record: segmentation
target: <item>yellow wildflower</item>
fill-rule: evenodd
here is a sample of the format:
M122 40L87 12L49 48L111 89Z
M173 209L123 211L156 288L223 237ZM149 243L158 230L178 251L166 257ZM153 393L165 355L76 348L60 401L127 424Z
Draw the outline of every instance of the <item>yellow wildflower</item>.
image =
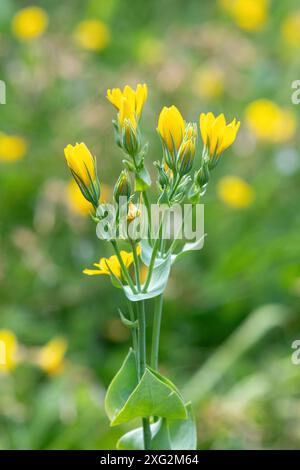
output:
M92 155L87 147L84 143L76 143L75 147L70 144L67 145L64 150L67 163L72 172L83 181L86 186L89 186L96 178L95 161Z
M186 126L182 116L180 112L176 106L172 105L171 107L164 107L161 112L159 117L157 130L164 142L166 146L172 155L175 146L175 151L177 152L183 140L185 133Z
M101 258L98 263L94 263L94 266L98 269L85 269L82 273L89 275L111 275L111 271L119 280L122 276L121 266L118 259L116 255L114 255L108 258ZM130 253L124 250L121 250L120 254L124 264L126 268L130 267L134 260L133 254L131 251ZM140 245L137 250L138 254L140 254Z
M18 346L17 339L13 332L9 330L4 330L0 330L0 372L6 373L14 369L17 363L18 359L17 357L18 353Z
M236 176L224 176L218 183L217 187L219 198L225 203L229 206L236 209L243 209L249 207L253 203L254 197L254 191L250 185L240 178Z
M261 140L273 143L278 143L288 141L295 135L296 129L296 119L294 113L290 110L283 109L275 103L266 99L259 99L249 104L245 112L246 121L249 127L255 136Z
M207 152L209 159L214 159L219 157L234 141L236 137L238 130L240 126L240 122L235 119L230 123L226 125L226 120L223 113L216 117L210 112L207 114L202 113L200 116L200 128L203 142Z
M54 375L62 371L64 364L64 358L67 348L67 342L64 338L60 337L56 337L51 340L43 347L42 347L38 353L37 359L37 363L41 369L45 372L50 375Z
M296 11L295 11L286 17L282 24L281 30L282 36L286 44L290 45L288 46L296 47L300 45L300 10Z
M138 84L135 91L130 86L126 85L123 90L123 92L120 88L108 89L107 92L107 98L117 109L122 114L121 119L122 122L127 116L131 120L133 114L139 120L143 107L148 95L148 89L146 84Z
M110 33L109 29L106 24L101 21L97 20L85 20L80 22L77 26L75 30L74 36L77 44L83 48L90 50L102 50L109 44L110 40Z
M17 37L22 40L30 40L38 37L42 35L46 29L48 24L48 15L42 8L34 6L30 6L32 7L27 7L18 11L13 18L12 24L12 28L13 34Z
M19 136L10 136L3 133L0 136L0 161L5 161L9 162L16 161L24 157L25 153L26 155L28 145L25 139Z

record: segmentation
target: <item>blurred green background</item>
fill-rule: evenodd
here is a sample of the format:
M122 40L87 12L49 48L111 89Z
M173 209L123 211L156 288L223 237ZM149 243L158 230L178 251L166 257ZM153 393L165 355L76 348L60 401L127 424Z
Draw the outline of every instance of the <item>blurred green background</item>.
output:
M0 449L114 449L117 438L129 427L110 428L102 406L105 390L129 348L129 334L118 318L117 307L125 302L106 277L85 277L81 270L111 251L98 239L84 203L72 185L62 150L69 143L84 141L96 156L106 198L122 166L120 153L114 142L111 121L115 113L105 97L107 88L147 82L150 91L141 122L144 136L150 143L148 167L154 176L152 162L160 156L160 142L155 130L162 105L177 104L186 120L198 120L200 112L212 111L242 121L238 139L214 172L205 200L205 228L207 235L204 249L187 257L174 268L166 293L159 366L194 403L200 449L300 448L300 366L291 364L292 342L300 337L299 301L300 289L299 139L298 135L300 108L291 102L291 81L299 79L300 13L298 1L234 0L155 0L140 2L136 0L35 1L0 0L0 79L6 83L6 104L0 107L0 335L11 354L11 362L0 367ZM151 310L146 321L151 325ZM41 8L20 11L32 6Z

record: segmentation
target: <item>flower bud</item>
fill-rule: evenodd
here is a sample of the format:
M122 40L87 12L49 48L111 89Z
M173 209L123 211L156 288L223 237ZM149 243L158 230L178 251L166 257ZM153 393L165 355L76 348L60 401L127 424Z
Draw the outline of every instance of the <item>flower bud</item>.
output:
M195 175L195 180L197 184L198 184L200 188L204 188L207 186L210 176L209 171L207 165L204 164Z
M98 206L100 195L100 185L96 169L96 161L84 143L77 144L74 146L70 144L65 147L64 151L66 160L71 172L83 195L95 208Z
M115 185L114 190L114 198L117 203L119 202L119 198L121 197L125 197L129 200L131 193L131 185L129 176L127 171L123 170L120 175Z
M140 138L138 129L134 127L129 119L125 119L122 126L121 131L121 140L122 146L126 153L131 156L134 156L139 152L141 143L141 139Z
M185 141L184 141L179 150L178 159L178 170L181 176L185 175L185 174L189 173L192 168L196 149L195 143L195 139L196 138L192 137Z

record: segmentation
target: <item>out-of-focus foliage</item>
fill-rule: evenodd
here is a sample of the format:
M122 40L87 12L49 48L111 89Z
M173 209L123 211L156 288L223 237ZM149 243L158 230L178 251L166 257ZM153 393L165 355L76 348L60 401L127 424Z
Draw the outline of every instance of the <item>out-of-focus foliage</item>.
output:
M81 271L102 256L112 255L107 245L96 238L94 225L89 219L88 208L74 188L62 154L67 143L86 142L97 159L103 198L110 199L114 182L121 169L121 156L113 141L112 108L105 98L106 88L147 82L150 92L142 117L143 134L151 143L147 164L154 175L151 162L158 158L161 144L155 130L161 106L175 104L189 120L197 121L201 112L224 113L229 120L235 117L242 122L238 138L214 172L205 200L205 229L207 233L205 247L174 267L167 292L163 317L160 368L180 386L186 383L186 399L192 393L199 430L199 448L294 448L300 446L299 367L291 363L292 341L300 337L299 304L300 291L299 136L299 108L291 103L291 82L299 78L299 6L297 1L227 0L178 1L96 0L64 2L53 0L25 3L17 0L0 0L0 79L6 83L6 104L0 106L0 334L10 353L9 367L0 366L0 449L73 449L113 449L118 438L126 429L110 428L103 407L104 391L128 351L129 332L119 319L116 308L123 303L106 276L85 277ZM277 303L258 314L252 312L260 306ZM19 12L28 6L37 8ZM146 320L151 324L151 310Z

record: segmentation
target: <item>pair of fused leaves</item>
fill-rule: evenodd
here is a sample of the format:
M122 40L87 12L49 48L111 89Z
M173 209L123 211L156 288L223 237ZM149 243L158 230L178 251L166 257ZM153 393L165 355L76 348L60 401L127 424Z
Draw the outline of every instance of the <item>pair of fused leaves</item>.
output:
M169 420L162 418L150 425L151 433L151 450L195 450L197 445L196 427L193 417L190 403L187 403L186 408L188 415L187 419L183 420ZM117 444L117 449L122 450L144 450L144 443L143 428L140 427L127 433L120 438Z
M122 424L136 418L155 416L171 419L187 419L187 412L182 398L175 386L167 379L149 367L147 367L139 383L137 379L136 359L134 351L131 348L123 364L108 388L105 400L105 410L111 422L111 426Z
M190 405L185 405L183 399L174 384L169 380L149 367L147 367L140 381L137 380L136 357L134 352L131 348L121 368L115 376L108 389L105 400L105 410L113 426L125 423L137 418L156 416L160 419L151 425L152 445L154 449L183 449L194 449L196 445L196 437L195 426L191 414ZM139 428L124 435L117 444L120 449L136 449L143 448L143 431Z
M138 301L145 300L156 297L163 293L166 287L170 273L171 267L172 264L190 251L198 250L202 248L204 243L204 235L194 242L185 244L179 253L175 254L170 254L165 258L157 257L155 261L151 280L147 289L147 292L133 293L129 285L123 287L126 297L131 301ZM141 259L146 266L149 266L153 249L147 240L141 240L140 244L141 248Z

